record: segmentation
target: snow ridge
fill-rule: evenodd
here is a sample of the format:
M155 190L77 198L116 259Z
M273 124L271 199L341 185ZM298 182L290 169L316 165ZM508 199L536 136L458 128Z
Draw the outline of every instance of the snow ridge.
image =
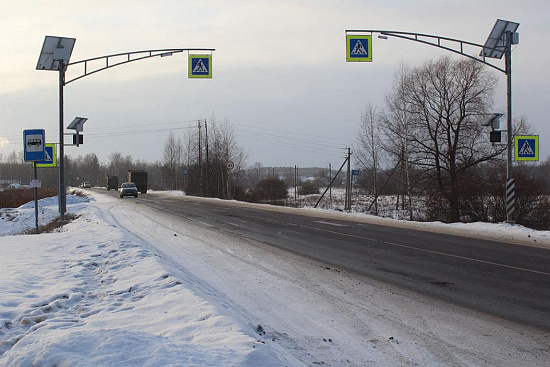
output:
M194 365L225 366L282 365L279 359L252 335L246 326L241 325L205 299L189 280L179 279L168 272L157 254L114 225L96 207L80 211L81 217L66 227L67 232L34 236L17 236L5 237L0 246L4 255L0 263L5 278L0 281L0 365L13 366L92 366L105 365L128 366L190 366Z

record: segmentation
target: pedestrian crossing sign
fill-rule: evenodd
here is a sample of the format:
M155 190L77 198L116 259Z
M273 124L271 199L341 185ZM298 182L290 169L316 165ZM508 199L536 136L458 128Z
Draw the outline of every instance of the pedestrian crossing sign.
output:
M346 35L346 62L372 62L372 35Z
M212 78L212 55L189 55L188 78Z
M529 136L515 136L515 142L514 146L515 154L515 161L539 161L539 136Z
M46 143L45 146L45 159L42 161L36 161L36 167L42 168L47 167L57 167L56 148L56 147L55 143Z

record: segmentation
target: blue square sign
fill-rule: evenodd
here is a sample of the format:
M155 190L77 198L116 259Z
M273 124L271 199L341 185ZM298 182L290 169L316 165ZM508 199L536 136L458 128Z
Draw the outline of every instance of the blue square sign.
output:
M42 129L34 129L30 130L23 130L24 156L24 161L43 161L45 158L45 131Z
M539 137L531 135L527 136L523 136L517 135L515 138L515 161L539 161Z
M189 78L212 78L212 55L189 55L189 59L188 74Z

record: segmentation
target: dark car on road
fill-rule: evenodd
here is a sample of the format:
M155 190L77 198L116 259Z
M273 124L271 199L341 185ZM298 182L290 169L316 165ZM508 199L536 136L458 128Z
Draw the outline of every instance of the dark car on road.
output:
M119 190L120 198L122 198L125 196L133 196L137 198L138 196L138 190L134 182L127 182L122 184Z

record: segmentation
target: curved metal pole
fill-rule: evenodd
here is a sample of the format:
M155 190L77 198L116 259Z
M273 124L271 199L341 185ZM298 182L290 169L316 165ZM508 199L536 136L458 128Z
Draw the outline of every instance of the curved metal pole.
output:
M396 31L380 30L346 30L346 33L379 33L380 35L394 37L408 40L432 46L449 51L474 60L484 64L501 72L506 74L506 70L498 67L485 61L485 56L483 59L479 59L463 52L464 45L481 48L481 54L484 55L484 51L487 47L479 44L467 41L440 36L420 33ZM441 40L446 41L460 43L460 51L446 46L441 45ZM427 40L419 39L419 37L430 38L436 39L438 43L434 43Z
M195 51L202 52L212 52L216 49L206 48L175 48L171 49L161 49L137 51L127 52L108 55L101 56L78 61L70 63L66 66L84 64L84 73L77 77L71 79L65 82L65 85L85 77L110 68L132 62L155 57L163 57L170 56L175 53ZM88 72L88 62L102 60L105 59L105 66L95 70ZM113 64L109 64L109 58L119 58L126 55L126 60L117 62ZM132 58L133 55L145 54L146 55Z
M170 56L174 53L178 53L187 51L212 52L216 49L204 48L178 48L176 49L162 49L128 52L101 56L66 64L61 60L59 64L59 169L59 206L60 222L65 222L66 202L66 193L65 176L64 155L64 104L63 87L72 82L106 69L136 61L154 57L161 57ZM65 74L68 66L80 64L84 63L84 74L67 81L65 79ZM89 72L87 70L87 63L90 61L95 61L105 59L105 67ZM127 56L127 60L109 65L109 58ZM141 57L131 58L132 55L144 53L147 55Z

